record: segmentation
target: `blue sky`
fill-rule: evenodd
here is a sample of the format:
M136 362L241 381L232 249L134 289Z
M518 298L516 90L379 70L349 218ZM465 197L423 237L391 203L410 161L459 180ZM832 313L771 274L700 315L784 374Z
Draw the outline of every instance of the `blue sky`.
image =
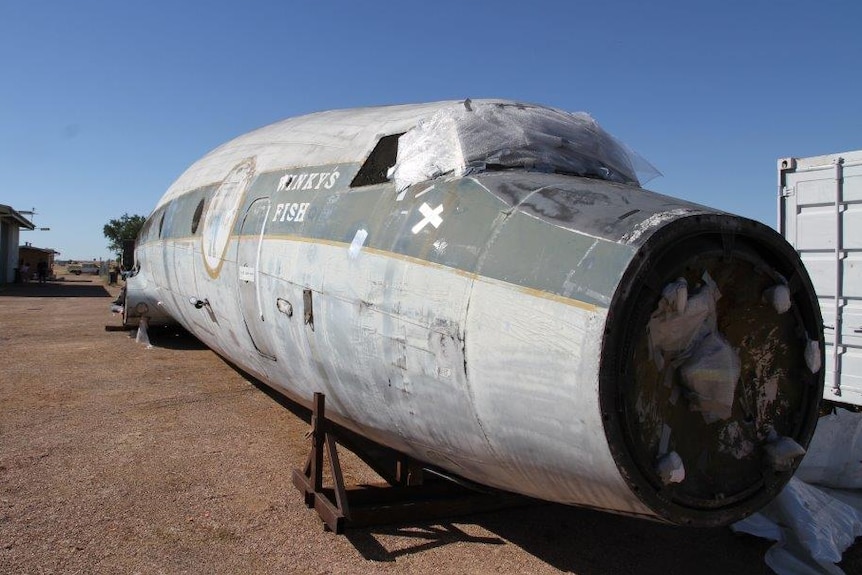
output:
M250 0L241 1L1 0L0 11L0 202L21 210L36 208L35 224L52 230L22 232L22 240L61 251L61 258L110 257L101 226L124 213L147 215L173 180L198 157L232 137L283 118L326 109L471 97L511 98L591 113L603 127L640 153L665 175L648 183L647 188L775 224L776 162L779 157L817 155L862 148L862 73L862 2L722 1L710 2L448 1L353 2Z

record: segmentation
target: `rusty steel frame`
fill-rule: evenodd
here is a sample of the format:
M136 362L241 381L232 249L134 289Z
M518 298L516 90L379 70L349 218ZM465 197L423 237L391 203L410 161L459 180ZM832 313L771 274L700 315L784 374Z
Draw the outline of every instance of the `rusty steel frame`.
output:
M393 450L395 470L386 483L346 487L337 450L339 439L338 427L325 418L325 394L317 392L313 398L310 436L311 449L302 469L294 469L292 476L293 485L302 493L306 507L315 509L326 529L341 535L346 528L419 521L496 510L535 503L533 499L498 491L476 491L437 475L423 473L422 463ZM329 460L334 487L323 487L324 458ZM365 454L356 453L362 460L369 461Z

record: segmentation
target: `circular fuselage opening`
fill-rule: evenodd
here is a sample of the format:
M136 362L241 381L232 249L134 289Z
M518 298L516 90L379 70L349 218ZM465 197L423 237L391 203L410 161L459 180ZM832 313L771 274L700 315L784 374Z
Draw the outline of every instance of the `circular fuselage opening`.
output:
M676 523L707 526L731 523L755 511L777 494L790 477L800 458L792 450L807 446L816 423L823 382L822 368L812 373L811 340L821 340L822 323L813 289L799 258L777 233L758 223L729 215L695 216L670 223L647 241L626 273L609 311L601 362L601 403L609 442L617 465L632 490L660 517ZM815 344L818 362L823 345Z

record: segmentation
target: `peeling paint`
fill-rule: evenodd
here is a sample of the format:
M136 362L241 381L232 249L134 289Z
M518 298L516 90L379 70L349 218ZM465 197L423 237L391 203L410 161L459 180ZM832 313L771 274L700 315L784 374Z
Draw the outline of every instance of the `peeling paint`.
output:
M748 438L748 434L738 421L732 421L723 426L719 436L720 441L719 446L719 451L730 455L737 459L741 459L749 456L754 452L755 444Z
M679 208L672 210L653 214L648 217L639 223L629 232L624 235L621 239L621 243L631 244L636 243L646 232L659 227L666 222L677 219L683 216L695 213L692 209L686 208Z

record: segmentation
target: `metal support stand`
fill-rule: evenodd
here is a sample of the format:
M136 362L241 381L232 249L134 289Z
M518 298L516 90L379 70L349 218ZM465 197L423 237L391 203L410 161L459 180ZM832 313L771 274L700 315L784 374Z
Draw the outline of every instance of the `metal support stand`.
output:
M326 429L325 410L325 396L321 393L314 393L311 438L312 446L302 472L295 469L293 473L293 483L303 493L306 506L315 509L328 528L336 533L343 533L345 519L350 516L346 492L335 442ZM329 490L323 491L323 481L324 447L328 454L335 484L333 501Z
M306 506L315 509L327 529L341 535L346 528L414 521L488 511L529 504L534 501L523 497L491 490L484 492L475 491L438 476L425 474L419 464L404 454L375 445L376 453L362 452L353 447L355 453L387 480L386 484L345 487L337 449L339 428L325 418L325 395L315 392L313 402L311 440L311 450L302 470L294 469L292 476L294 486L302 492ZM335 487L329 488L323 486L324 453L328 457ZM391 472L381 469L381 450L388 452ZM379 465L371 464L374 458Z

